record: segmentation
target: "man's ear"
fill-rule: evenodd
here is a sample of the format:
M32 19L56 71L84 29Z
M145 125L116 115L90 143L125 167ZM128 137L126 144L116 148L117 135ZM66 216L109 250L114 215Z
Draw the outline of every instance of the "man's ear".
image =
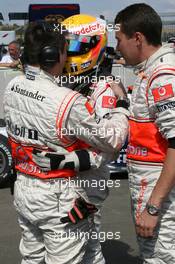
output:
M142 38L144 37L142 33L140 32L135 32L133 35L134 39L135 37L136 44L137 46L141 46L142 44L144 39Z

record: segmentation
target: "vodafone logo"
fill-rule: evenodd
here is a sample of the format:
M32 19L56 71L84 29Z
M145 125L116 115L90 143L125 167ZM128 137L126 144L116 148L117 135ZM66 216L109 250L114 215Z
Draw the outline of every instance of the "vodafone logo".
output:
M66 25L66 28L70 33L78 35L87 35L91 34L95 32L101 32L101 34L104 34L106 30L106 22L104 22L100 20L98 22L98 20L88 25L83 25L83 24L79 26L76 26L72 27L71 23L70 25Z
M174 93L173 88L171 82L170 84L166 84L163 86L158 87L153 89L152 92L154 99L155 104L157 102L162 101L169 98L174 97Z
M116 97L112 96L103 96L102 101L102 107L105 108L110 108L110 109L115 107L116 105Z
M103 30L102 29L104 30L104 27L103 27L98 23L94 24L87 26L82 26L82 28L78 28L80 29L74 31L75 34L79 35L83 35L90 34L99 30Z
M80 35L89 34L97 31L102 29L100 24L99 23L95 23L97 24L93 24L85 27L80 28L82 29L80 30L75 31L75 34Z
M115 98L110 97L108 100L109 105L114 105L115 101Z
M166 90L165 87L160 87L158 90L158 92L160 96L164 96L166 94Z

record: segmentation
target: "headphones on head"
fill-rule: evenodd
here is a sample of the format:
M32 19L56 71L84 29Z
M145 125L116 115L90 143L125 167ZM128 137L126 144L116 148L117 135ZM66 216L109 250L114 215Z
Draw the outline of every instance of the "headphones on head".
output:
M47 66L51 66L58 62L59 61L59 57L60 55L57 47L53 46L48 46L50 45L43 47L40 52L39 56L39 60L42 65Z
M42 47L40 52L39 55L39 61L42 65L47 66L51 66L58 62L59 60L60 55L59 52L58 47L50 45L45 45L47 46ZM53 28L52 25L47 22L43 21L37 21L37 24L40 25L43 31L43 33L49 32L53 32Z

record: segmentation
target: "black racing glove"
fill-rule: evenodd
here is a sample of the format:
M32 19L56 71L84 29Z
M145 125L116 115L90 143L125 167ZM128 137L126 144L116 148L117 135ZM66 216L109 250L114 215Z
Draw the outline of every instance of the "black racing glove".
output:
M42 151L35 149L33 151L33 160L42 170L43 171L47 171L61 169L72 169L78 171L82 171L89 170L91 166L90 163L90 158L89 153L86 149L69 152L63 148L58 146L54 147L55 152L50 152ZM47 145L52 146L52 150L53 148L53 144L49 144Z
M98 211L98 210L94 204L88 203L82 198L80 197L76 199L73 207L70 211L69 213L68 211L68 216L64 217L63 217L60 219L62 223L65 223L70 222L74 224L76 224L81 220L85 219L86 218L90 215L93 214Z

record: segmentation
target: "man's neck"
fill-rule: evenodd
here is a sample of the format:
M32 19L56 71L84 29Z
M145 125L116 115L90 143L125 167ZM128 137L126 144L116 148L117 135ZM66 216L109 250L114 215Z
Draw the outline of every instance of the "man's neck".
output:
M146 46L142 49L142 52L140 58L140 62L142 62L149 59L151 56L161 48L161 45L156 46L148 45Z

